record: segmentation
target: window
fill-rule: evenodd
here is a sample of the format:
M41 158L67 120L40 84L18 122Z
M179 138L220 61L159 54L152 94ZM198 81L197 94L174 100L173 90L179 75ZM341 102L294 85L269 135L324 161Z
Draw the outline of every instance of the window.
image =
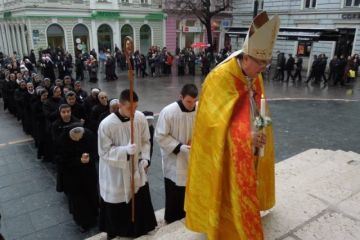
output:
M181 25L181 20L176 20L176 30L179 30L177 31L181 30L180 23Z
M263 11L264 7L264 0L254 0L254 5L253 5L255 10L256 7L257 9L257 11Z
M258 3L258 10L262 11L264 8L264 0L259 0Z
M360 5L360 0L345 0L345 7L355 7L355 6L359 7Z
M316 0L305 0L305 6L303 7L308 8L315 8L316 6Z
M144 5L149 4L149 0L141 0L141 4L146 4Z
M309 41L299 41L298 44L297 51L297 55L306 57L310 56L311 49L312 43Z

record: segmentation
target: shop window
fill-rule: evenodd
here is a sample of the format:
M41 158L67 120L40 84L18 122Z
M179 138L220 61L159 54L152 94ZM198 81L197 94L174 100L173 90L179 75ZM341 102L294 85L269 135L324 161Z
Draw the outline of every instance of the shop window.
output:
M316 0L304 0L304 7L307 8L315 8L316 6Z
M306 57L310 56L311 48L312 43L308 41L299 41L298 44L297 51L297 55L301 56Z
M360 0L345 0L345 7L356 7L360 6Z

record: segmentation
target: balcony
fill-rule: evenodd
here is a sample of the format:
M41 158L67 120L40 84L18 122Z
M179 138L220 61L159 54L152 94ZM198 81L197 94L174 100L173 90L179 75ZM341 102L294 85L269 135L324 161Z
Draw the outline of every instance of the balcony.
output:
M62 7L69 8L71 5L71 8L78 8L82 9L90 7L89 6L89 1L91 0L13 0L4 3L4 9L8 10L20 8L25 8L25 7L29 8L33 7L34 8L49 8L47 7L62 8Z
M136 3L130 3L129 1L119 0L119 8L122 9L142 9L140 8L147 9L162 9L162 7L161 3L140 3L142 2Z

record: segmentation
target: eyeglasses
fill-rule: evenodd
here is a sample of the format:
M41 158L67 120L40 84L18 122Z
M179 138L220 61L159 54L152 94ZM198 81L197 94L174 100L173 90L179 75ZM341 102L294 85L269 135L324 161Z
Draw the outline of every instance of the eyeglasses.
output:
M271 64L271 60L265 61L267 60L259 60L249 55L248 55L250 59L251 59L262 68L266 68L267 67Z

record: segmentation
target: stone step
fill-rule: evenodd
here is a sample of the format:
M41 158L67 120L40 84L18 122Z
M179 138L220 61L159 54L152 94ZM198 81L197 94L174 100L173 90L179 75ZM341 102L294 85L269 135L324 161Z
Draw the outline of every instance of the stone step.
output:
M269 211L262 212L262 218L266 240L283 239L289 240L296 239L308 240L325 239L338 239L357 240L360 235L360 154L353 152L337 151L317 149L311 149L276 164L276 188L277 202L275 207ZM183 220L166 225L163 219L164 214L163 209L156 212L156 216L159 223L158 229L136 240L205 240L206 236L186 229ZM102 233L99 238L89 238L89 240L106 239L106 234Z

